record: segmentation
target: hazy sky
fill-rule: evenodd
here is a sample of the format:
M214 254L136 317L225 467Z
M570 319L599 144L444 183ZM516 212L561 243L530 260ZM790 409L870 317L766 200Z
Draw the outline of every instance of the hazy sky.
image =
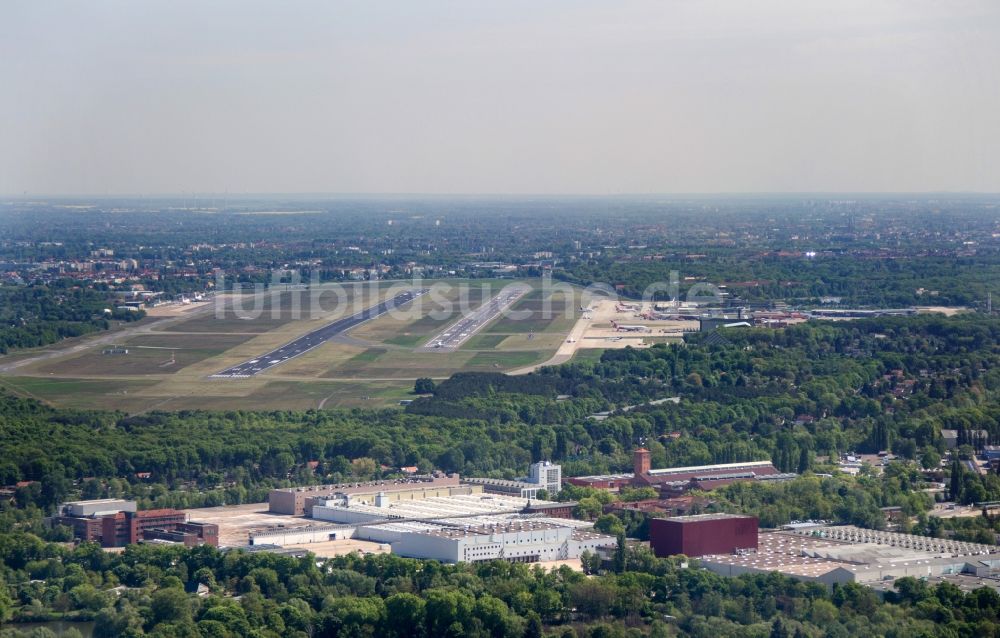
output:
M1000 1L760 0L583 0L235 2L3 0L0 4L0 194L242 192L438 193L680 193L699 192L1000 190Z

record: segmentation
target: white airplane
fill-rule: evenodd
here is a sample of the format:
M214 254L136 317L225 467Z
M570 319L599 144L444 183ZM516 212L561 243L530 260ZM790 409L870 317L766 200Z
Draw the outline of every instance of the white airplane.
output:
M643 325L637 325L619 324L615 321L611 321L612 325L615 330L619 332L649 332L652 330L648 327Z

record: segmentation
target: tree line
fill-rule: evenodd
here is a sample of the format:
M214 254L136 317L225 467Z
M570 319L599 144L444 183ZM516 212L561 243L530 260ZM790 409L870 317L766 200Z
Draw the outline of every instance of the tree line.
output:
M883 601L869 588L853 584L832 587L800 582L777 574L725 578L697 568L697 561L655 558L646 548L632 547L622 552L619 565L602 565L590 577L565 566L552 570L500 562L448 565L387 555L350 555L318 561L311 553L301 557L214 549L135 545L112 555L89 543L70 549L24 533L0 535L0 619L4 638L37 635L18 632L16 620L95 620L94 638L126 636L197 637L406 637L614 638L686 635L710 638L731 637L970 636L994 635L1000 615L1000 595L987 587L967 594L947 582L933 587L912 578L899 579Z

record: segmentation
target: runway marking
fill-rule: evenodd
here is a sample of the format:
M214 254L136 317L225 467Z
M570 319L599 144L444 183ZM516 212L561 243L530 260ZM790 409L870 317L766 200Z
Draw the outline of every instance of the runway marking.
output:
M423 348L446 352L454 351L518 300L531 289L528 285L506 288L475 310L464 316L427 342Z
M249 378L308 352L358 325L380 316L399 306L409 302L427 293L430 289L418 289L407 291L346 318L342 318L299 337L269 352L211 375L210 378L244 379Z

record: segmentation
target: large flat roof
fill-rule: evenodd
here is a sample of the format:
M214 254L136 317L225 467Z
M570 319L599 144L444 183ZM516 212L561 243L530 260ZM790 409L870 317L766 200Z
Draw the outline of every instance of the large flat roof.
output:
M403 533L413 533L438 529L442 526L433 523L417 521L401 521L399 522L380 523L368 525L359 525L356 527L371 530L382 530Z
M496 533L514 533L524 531L563 530L567 528L549 523L518 519L486 525L459 527L442 527L438 529L419 532L428 535L449 538L460 538L464 537L490 535Z
M382 491L391 491L435 483L447 480L452 483L460 477L456 474L448 476L431 476L427 475L393 479L359 482L351 482L336 484L312 485L284 488L273 488L271 492L302 493L311 494L319 492L332 494L344 489L377 488Z
M889 546L903 550L911 550L938 555L943 554L962 556L968 556L992 554L1000 549L996 546L944 538L938 538L862 528L851 525L826 525L793 530L792 533L809 537L840 541L848 545Z
M704 556L698 560L708 563L742 567L764 571L776 571L787 574L814 577L822 575L839 568L847 568L852 565L846 562L814 557L815 550L822 547L831 547L838 542L777 533L760 533L758 537L758 551L735 554L719 554Z
M539 489L544 488L544 485L515 480L507 479L476 477L468 477L462 480L465 482L487 486L496 486L513 487L525 489Z
M759 533L757 552L750 551L732 554L718 554L705 556L698 559L707 564L722 565L762 571L775 571L794 576L815 577L840 569L851 572L859 582L870 582L882 578L885 570L910 566L930 569L935 566L950 569L969 563L1000 563L1000 548L992 547L998 553L955 556L939 547L927 546L917 548L869 540L841 540L803 533L785 531ZM872 534L892 534L873 530L863 530Z
M451 517L463 517L477 515L521 512L530 503L548 503L548 501L536 501L513 496L494 494L473 494L471 495L456 495L444 497L434 497L416 500L406 500L390 501L387 506L381 507L366 504L332 505L324 507L334 512L361 513L375 518L436 519Z
M718 513L706 513L702 514L682 516L668 517L662 520L680 523L694 523L713 520L748 519L755 519L751 516L742 514Z
M672 475L699 474L711 474L721 472L735 473L739 470L755 470L773 468L772 461L753 461L735 463L653 469L648 472L649 477L668 477ZM613 474L571 477L578 480L595 481L634 479L634 473L619 473Z
M684 473L704 471L713 471L734 470L746 468L759 468L772 466L772 461L758 461L754 462L741 462L735 463L694 466L654 469L650 470L649 474L655 476L667 475L677 473Z

